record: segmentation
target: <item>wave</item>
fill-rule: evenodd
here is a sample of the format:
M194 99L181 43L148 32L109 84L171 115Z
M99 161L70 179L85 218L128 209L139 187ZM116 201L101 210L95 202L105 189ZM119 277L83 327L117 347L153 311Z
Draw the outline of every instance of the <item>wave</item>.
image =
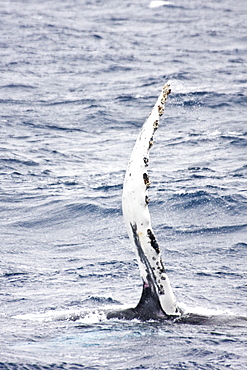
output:
M37 129L41 129L41 130L50 134L51 134L52 131L56 131L73 132L82 132L86 131L81 127L71 125L70 127L67 123L62 125L57 124L43 123L37 123L30 121L24 120L21 124L25 127L29 127Z
M240 224L238 225L228 225L224 226L208 227L200 227L192 226L186 229L183 229L175 228L174 231L177 234L190 235L204 234L202 235L209 234L226 234L244 230L247 229L247 224Z
M68 364L64 362L59 364L49 364L51 365L45 364L47 365L25 363L5 362L0 362L0 370L99 370L99 368L94 366L90 367L85 366L80 364Z
M243 136L246 136L246 132L241 138L237 132L234 136L234 134L228 135L230 134L222 135L220 137L221 139L226 140L232 145L240 147L244 147L243 148L247 146L247 138Z
M243 275L239 273L227 271L216 271L210 272L202 271L204 272L199 272L195 274L202 277L207 277L228 278L243 278Z
M110 297L94 296L90 296L82 301L81 303L82 307L83 305L87 307L93 306L96 307L104 306L111 305L109 306L116 305L121 305L121 302L117 301Z
M119 208L115 207L107 207L103 205L98 202L86 203L71 203L66 205L62 200L56 200L43 205L38 207L34 206L29 208L29 212L25 216L26 219L19 220L8 224L14 227L28 228L35 228L42 229L43 227L52 228L59 225L63 226L65 223L70 223L72 219L74 223L78 219L84 219L89 216L93 217L96 216L104 218L109 215L120 215L121 212Z
M87 281L104 281L113 279L116 280L126 279L130 273L136 273L138 270L135 260L130 262L122 261L109 261L99 262L95 264L90 264L74 271L76 274L79 280ZM80 302L83 303L85 302Z
M239 194L227 195L220 195L217 193L211 193L205 190L196 190L194 191L187 191L176 193L171 196L165 201L169 203L168 207L174 209L191 209L195 208L209 204L213 207L217 207L222 208L227 210L227 212L233 211L236 213L246 206L246 199L243 195ZM213 190L216 190L215 187L212 187Z
M17 165L32 166L39 166L39 163L36 161L30 159L26 159L8 158L1 158L0 161L0 165L2 161L3 167L6 165L8 166L6 167L12 167L12 165Z
M232 107L236 108L236 106L245 106L247 97L241 93L236 94L230 93L221 93L213 91L209 91L205 90L206 91L195 90L197 91L192 91L184 93L173 93L171 96L171 100L173 105L183 105L187 107L195 107L203 105L205 107L211 108L216 109L214 108ZM185 80L190 76L184 72L184 73L180 71L176 76L170 76L171 79L175 78L177 80Z
M35 89L36 87L36 86L21 84L7 84L9 85L4 85L0 86L0 89Z

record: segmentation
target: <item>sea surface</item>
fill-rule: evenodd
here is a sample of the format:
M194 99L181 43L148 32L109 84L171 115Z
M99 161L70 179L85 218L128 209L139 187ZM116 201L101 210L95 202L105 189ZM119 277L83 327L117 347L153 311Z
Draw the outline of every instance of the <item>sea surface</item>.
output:
M175 0L169 1L131 0L118 1L108 0L1 0L0 13L0 117L0 370L70 370L89 369L106 370L149 369L242 370L247 368L247 237L247 9L245 0ZM178 303L185 311L206 315L209 319L199 324L172 322L106 320L108 310L137 305L142 290L137 261L122 219L121 202L123 179L132 148L140 130L163 86L168 80L172 90L151 152L149 173L152 183L149 193L152 224L161 248L164 262Z

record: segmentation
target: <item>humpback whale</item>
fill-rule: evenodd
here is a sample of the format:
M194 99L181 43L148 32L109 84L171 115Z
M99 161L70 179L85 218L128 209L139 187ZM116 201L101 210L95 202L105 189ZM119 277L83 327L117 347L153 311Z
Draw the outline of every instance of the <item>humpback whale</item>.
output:
M135 248L143 286L142 294L139 302L136 307L118 311L110 312L106 315L108 319L114 318L131 320L135 318L143 321L152 319L156 320L175 319L181 317L181 312L177 304L162 260L160 248L151 225L151 220L148 205L149 201L148 194L148 190L150 182L147 170L149 163L149 153L154 141L154 134L158 128L160 118L164 111L164 106L171 91L168 83L163 88L148 118L144 124L134 146L128 165L124 181L122 199L122 206L123 216L127 229L130 240Z

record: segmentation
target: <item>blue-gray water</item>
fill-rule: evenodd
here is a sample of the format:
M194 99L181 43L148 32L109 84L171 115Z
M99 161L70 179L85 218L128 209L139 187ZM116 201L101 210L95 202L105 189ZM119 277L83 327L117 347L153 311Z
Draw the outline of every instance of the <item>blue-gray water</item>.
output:
M2 0L0 10L1 79L0 84L0 187L1 232L0 265L1 298L0 319L0 369L117 369L243 369L247 367L246 281L247 217L246 213L247 135L246 125L247 53L247 13L245 0L191 1L175 0L160 7L150 7L150 0L116 1L50 0ZM150 157L150 175L152 180L150 210L156 235L163 252L163 257L178 303L187 310L210 315L212 319L201 325L111 320L106 320L105 313L113 307L134 306L141 295L141 283L134 252L128 240L121 213L121 196L124 174L134 142L163 85L168 79L172 90ZM81 315L79 320L71 321L74 315Z

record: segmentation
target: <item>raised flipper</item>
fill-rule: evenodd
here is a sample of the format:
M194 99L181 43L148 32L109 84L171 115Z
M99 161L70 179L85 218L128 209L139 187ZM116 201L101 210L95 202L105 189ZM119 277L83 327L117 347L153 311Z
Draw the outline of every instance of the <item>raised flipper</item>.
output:
M123 216L127 227L128 234L137 252L138 262L143 283L143 292L140 301L136 307L126 310L108 313L108 318L117 318L130 319L137 318L142 320L155 319L163 319L176 317L180 315L170 283L161 258L160 249L152 229L150 215L148 207L148 188L150 185L149 177L147 171L149 163L149 152L153 144L153 136L159 125L159 119L162 115L164 111L164 105L170 92L170 85L165 85L154 106L148 118L144 124L133 149L126 173L124 183L122 201Z

